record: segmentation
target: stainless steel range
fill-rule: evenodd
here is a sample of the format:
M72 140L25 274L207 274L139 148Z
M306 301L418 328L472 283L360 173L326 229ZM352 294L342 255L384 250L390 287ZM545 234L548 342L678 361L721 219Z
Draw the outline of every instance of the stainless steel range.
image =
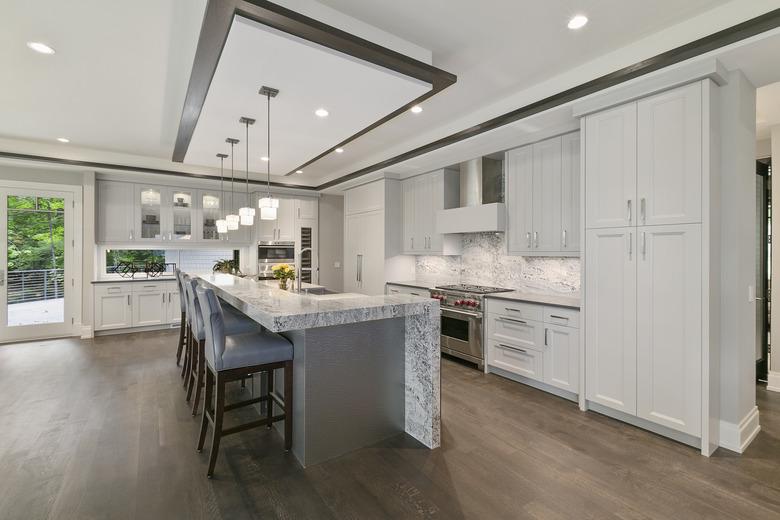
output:
M511 291L511 289L462 284L438 286L431 290L431 297L440 301L441 313L441 352L457 357L477 364L480 369L484 368L483 331L483 317L484 295Z

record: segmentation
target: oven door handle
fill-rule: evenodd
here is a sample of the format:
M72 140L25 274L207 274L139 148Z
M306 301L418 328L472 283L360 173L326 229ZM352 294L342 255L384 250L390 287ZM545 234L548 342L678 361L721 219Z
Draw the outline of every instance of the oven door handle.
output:
M482 315L481 314L464 311L448 309L441 309L441 316L448 316L456 318L465 317L481 319Z

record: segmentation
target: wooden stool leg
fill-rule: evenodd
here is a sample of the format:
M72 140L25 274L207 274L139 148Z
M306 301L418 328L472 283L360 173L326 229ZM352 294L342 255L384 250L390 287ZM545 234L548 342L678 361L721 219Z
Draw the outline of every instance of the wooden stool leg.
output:
M208 427L209 417L213 417L214 412L213 403L213 395L214 379L213 374L209 368L205 368L205 384L204 407L199 438L196 451L201 452L203 448Z
M190 363L190 370L187 376L187 384L186 401L189 402L192 396L193 388L195 384L196 372L200 362L200 351L203 341L195 342L192 349Z
M271 419L273 415L273 400L271 399L271 395L274 389L274 369L267 371L267 391L268 399L266 402L266 415L268 422L267 429L271 430L272 426Z
M184 360L181 375L182 378L185 378L187 371L191 348L191 331L188 324L185 334L184 356ZM186 385L186 378L185 383Z
M180 329L180 333L177 347L176 358L176 365L179 366L181 361L181 358L184 346L185 336L185 317L183 312L182 312Z
M218 454L222 432L222 428L225 402L225 390L226 384L224 379L218 372L216 375L216 393L214 419L214 429L211 450L209 458L209 465L207 473L208 478L212 477Z
M192 409L192 415L196 416L201 393L201 388L204 382L205 360L204 361L205 355L204 351L205 347L205 340L200 342L199 343L197 357L197 362L195 388L195 394Z
M284 437L285 451L290 451L292 443L293 416L292 412L293 408L293 361L286 361L284 368L284 412L285 416L284 423Z

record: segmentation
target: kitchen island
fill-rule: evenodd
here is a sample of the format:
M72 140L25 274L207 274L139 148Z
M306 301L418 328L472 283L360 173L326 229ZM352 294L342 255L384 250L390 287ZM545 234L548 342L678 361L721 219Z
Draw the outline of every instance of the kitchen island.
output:
M372 296L357 294L310 294L279 289L275 282L254 280L225 274L196 275L204 285L213 289L219 297L271 331L282 334L294 344L293 452L303 466L321 462L404 431L432 450L440 445L440 392L439 305L437 301L408 295ZM276 388L282 389L279 373ZM304 289L317 289L304 283Z

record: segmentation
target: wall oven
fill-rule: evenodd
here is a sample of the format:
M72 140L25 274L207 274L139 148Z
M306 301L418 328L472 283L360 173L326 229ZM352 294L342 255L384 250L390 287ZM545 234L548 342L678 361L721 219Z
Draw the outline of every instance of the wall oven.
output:
M273 279L272 266L279 264L294 264L295 260L295 242L290 242L271 241L269 242L258 242L258 279Z

